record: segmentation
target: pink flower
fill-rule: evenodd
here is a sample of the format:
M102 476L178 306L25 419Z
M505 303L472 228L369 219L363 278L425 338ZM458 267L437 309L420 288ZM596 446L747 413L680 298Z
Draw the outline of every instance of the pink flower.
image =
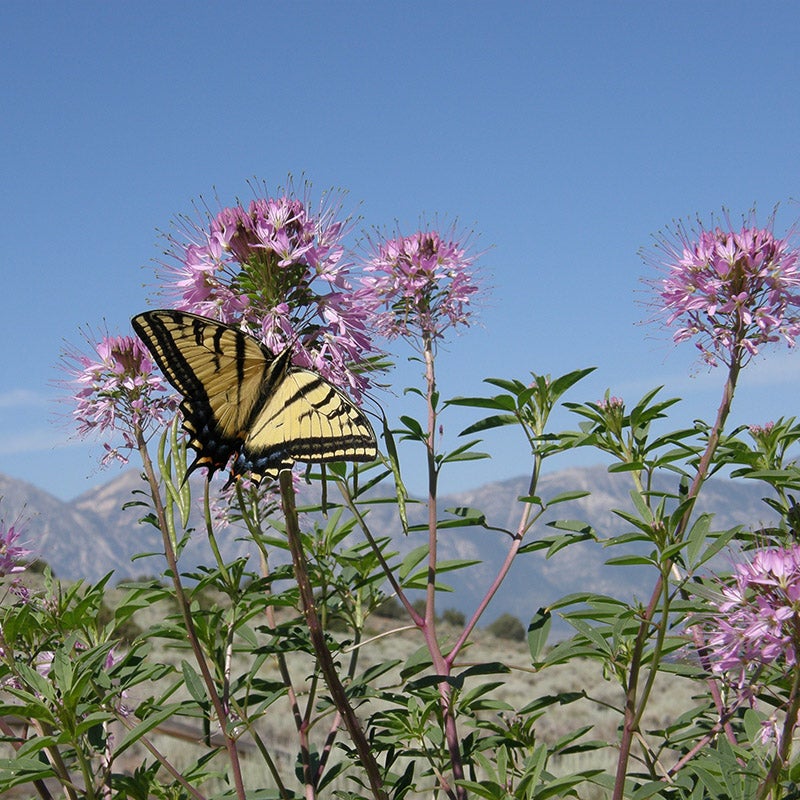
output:
M372 254L365 263L363 285L372 294L376 325L379 332L389 339L400 336L411 339L419 337L434 339L441 337L447 328L468 324L472 313L469 301L478 289L474 281L473 267L476 257L468 252L466 245L457 239L453 230L443 236L438 230L423 230L411 235L388 239L374 246Z
M800 543L787 548L764 549L754 552L751 560L737 564L732 578L721 586L722 600L715 605L718 613L706 621L709 648L715 673L733 673L739 686L744 686L750 673L764 666L774 665L784 670L794 667L798 662L800 627Z
M644 258L667 273L656 285L660 308L666 315L666 325L679 325L673 337L676 342L693 339L706 362L715 367L719 360L727 364L756 355L764 344L783 339L791 347L800 331L800 250L792 244L793 230L782 240L773 234L774 214L764 228L757 227L752 211L741 227L735 230L725 214L726 225L705 229L700 221L698 231L689 231L682 222L655 237L655 252L645 254Z
M69 377L62 384L74 392L71 399L76 405L71 415L77 424L78 435L84 437L92 433L112 435L117 432L123 436L122 450L134 449L136 445L135 432L165 425L177 407L177 397L164 394L167 388L154 366L144 345L137 337L116 337L105 334L96 343L85 333L86 341L94 351L90 356L75 347L68 347L62 354L63 368ZM120 449L106 442L107 456L103 459L104 463L114 457L127 461Z
M291 346L294 364L314 369L331 382L359 396L370 383L358 368L373 350L367 326L369 311L350 282L343 238L349 231L349 222L337 219L342 206L340 197L324 198L314 212L311 207L308 185L303 199L295 197L290 187L275 197L257 197L246 206L242 204L224 208L198 222L182 218L180 234L170 236L169 262L162 264L163 288L176 308L238 325L261 340L275 354Z

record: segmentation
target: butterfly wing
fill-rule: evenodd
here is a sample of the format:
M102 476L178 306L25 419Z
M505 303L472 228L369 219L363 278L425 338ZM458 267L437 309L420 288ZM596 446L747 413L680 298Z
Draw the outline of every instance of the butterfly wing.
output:
M160 309L135 316L132 325L173 387L184 396L181 407L184 417L183 426L191 436L190 445L199 453L191 469L206 465L211 473L226 466L235 455L231 470L234 478L249 470L256 481L290 466L295 461L373 460L377 455L375 434L364 414L340 391L312 371L291 368L291 353L288 349L275 358L256 339L228 325L185 312Z
M274 388L263 407L254 418L240 458L234 469L247 469L256 474L276 462L289 461L329 462L342 460L357 461L373 461L377 456L376 436L364 413L342 392L312 371L292 368Z

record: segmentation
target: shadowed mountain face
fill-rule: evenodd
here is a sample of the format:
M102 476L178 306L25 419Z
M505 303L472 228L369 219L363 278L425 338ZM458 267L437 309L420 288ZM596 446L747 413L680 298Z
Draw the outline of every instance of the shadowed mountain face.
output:
M160 533L153 525L140 521L149 511L145 483L137 471L133 470L66 503L32 485L0 475L0 518L10 523L20 516L33 557L45 559L59 578L96 580L113 570L114 580L162 573L164 566ZM621 548L604 548L596 542L582 542L561 550L549 559L539 552L519 556L488 611L487 622L502 613L511 613L527 623L536 609L572 592L600 592L625 599L649 597L655 577L647 567L607 567L604 560L624 554ZM537 493L545 500L565 492L588 491L591 495L552 506L527 535L526 542L555 532L546 524L555 520L577 520L591 524L602 539L631 529L612 509L632 510L630 475L608 473L605 467L569 469L543 476ZM483 528L444 528L440 533L440 559L476 559L483 563L442 576L454 591L441 597L438 608L455 608L469 615L490 585L508 550L510 536ZM714 514L712 529L723 530L734 526L757 527L775 518L761 499L769 488L755 482L710 480L704 488L697 510ZM527 477L489 484L464 492L439 498L439 509L466 507L482 510L489 525L515 532L523 509L517 498L527 494ZM395 549L404 553L427 542L427 532L402 535L393 504L372 505L367 518L375 535L392 535ZM185 571L213 562L206 540L198 498L189 523L195 530L179 562ZM255 548L241 537L241 530L232 526L217 535L225 560L248 554L255 555ZM424 522L427 514L424 503L410 506L410 523ZM298 503L311 502L304 485ZM663 484L656 489L675 491L674 485ZM203 497L199 480L193 496ZM140 553L155 554L133 560Z

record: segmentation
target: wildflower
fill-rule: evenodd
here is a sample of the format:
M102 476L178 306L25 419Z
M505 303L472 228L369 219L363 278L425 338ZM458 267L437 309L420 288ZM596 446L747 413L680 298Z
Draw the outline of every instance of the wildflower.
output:
M420 336L425 340L433 340L441 337L447 328L469 324L471 314L470 299L478 289L473 280L473 267L476 257L468 252L466 245L457 239L453 231L445 235L434 229L386 240L378 244L364 267L366 274L362 284L373 294L376 328L384 336L390 339L401 336L413 340Z
M166 387L141 341L135 337L119 337L104 335L94 345L90 336L85 334L86 343L95 351L89 356L76 347L70 347L61 354L65 372L70 376L63 384L75 392L71 399L76 403L71 415L77 424L78 435L84 437L93 432L104 434L121 433L124 441L123 451L133 449L137 446L135 434L165 423L177 407L177 397L164 394ZM115 458L126 462L126 457L121 450L106 443L107 454L102 463Z
M17 522L9 526L0 523L0 577L24 571L25 566L19 563L23 559L30 554L30 550L22 546L18 541L22 533Z
M709 634L708 643L714 671L718 673L732 673L740 687L746 686L748 675L759 668L773 665L785 672L797 666L800 643L800 543L787 548L763 549L755 552L751 561L737 564L731 581L720 588L724 599L716 604L717 614L705 624Z
M164 291L176 308L237 325L260 340L275 354L291 345L294 364L313 369L335 385L347 388L358 397L369 384L358 368L373 349L367 327L368 309L349 279L350 263L345 259L344 236L349 232L349 223L338 219L342 200L324 198L316 212L311 211L308 187L302 200L294 196L289 188L276 197L258 197L245 205L226 206L199 222L183 218L180 233L169 237L168 261L162 264Z
M693 339L708 365L716 366L719 361L729 365L749 359L765 344L783 339L791 347L800 331L800 270L798 266L799 249L792 244L793 230L784 238L778 238L773 234L774 213L765 227L758 228L752 211L740 229L734 229L726 215L726 226L707 229L699 222L699 231L689 231L682 222L656 236L655 253L645 254L644 258L657 264L667 275L656 284L659 304L667 316L666 325L680 324L673 337L676 342Z

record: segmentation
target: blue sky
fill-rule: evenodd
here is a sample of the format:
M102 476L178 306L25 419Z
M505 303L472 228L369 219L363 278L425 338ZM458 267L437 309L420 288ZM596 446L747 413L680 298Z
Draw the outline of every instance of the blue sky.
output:
M71 439L59 398L57 361L64 341L79 342L79 325L129 332L129 317L146 307L154 292L152 262L163 249L157 233L202 194L233 202L254 175L277 187L290 174L309 177L316 191L343 186L363 228L394 226L411 231L422 214L455 218L478 231L484 271L493 288L478 325L452 342L439 361L442 395L476 394L485 375L525 378L531 370L558 374L591 364L599 369L569 399L598 400L606 387L632 401L656 384L685 399L675 412L675 428L715 412L723 376L698 367L692 345L674 347L665 333L639 322L648 317L639 249L670 220L729 207L736 215L757 204L762 220L780 200L777 230L782 231L798 216L800 117L800 11L795 4L727 2L434 3L193 3L10 3L4 5L0 44L0 221L5 292L0 407L0 472L34 483L67 499L116 474L96 466L102 450ZM774 351L744 372L734 420L754 423L795 413L800 389L797 355ZM528 471L526 451L509 433L491 444L496 459L445 477L444 489L464 488ZM422 412L401 396L383 399L390 414ZM397 372L398 390L417 376L407 365ZM579 453L553 464L554 468L597 458ZM469 419L444 420L450 435Z

